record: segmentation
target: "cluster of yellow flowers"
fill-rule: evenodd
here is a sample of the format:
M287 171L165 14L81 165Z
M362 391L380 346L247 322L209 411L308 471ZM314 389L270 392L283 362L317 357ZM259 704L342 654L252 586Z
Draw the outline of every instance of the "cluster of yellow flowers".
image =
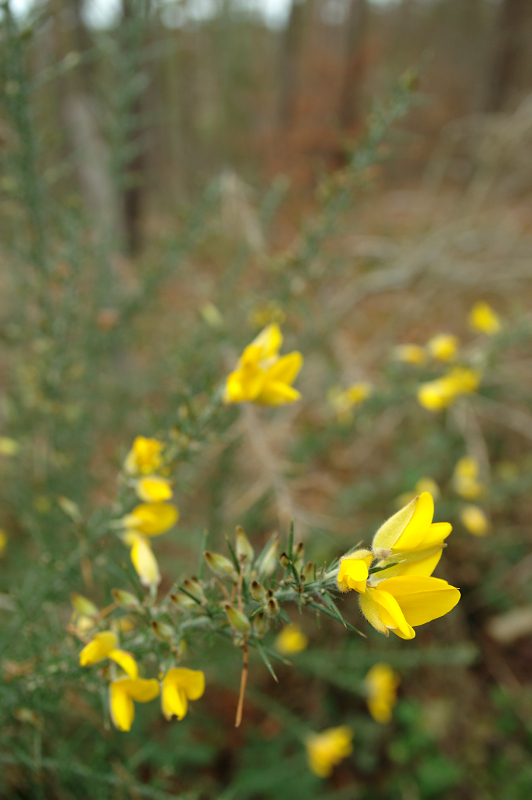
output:
M205 680L203 672L182 668L168 669L161 682L155 679L146 679L138 677L138 665L130 652L118 648L117 635L110 630L95 634L91 641L83 648L79 655L80 666L87 667L108 659L118 666L122 669L124 674L113 677L109 685L109 705L111 718L115 727L122 731L130 731L134 718L134 702L149 702L161 694L162 712L168 721L175 715L179 721L186 715L188 708L188 700L197 700L204 694Z
M341 559L337 577L339 589L343 591L354 590L360 594L360 607L363 614L373 627L386 635L391 631L402 639L411 639L415 637L414 628L448 613L460 600L460 592L445 581L431 576L441 557L444 541L453 527L448 523L433 523L434 503L432 496L427 492L423 492L383 524L374 537L371 549L360 549L348 554Z
M454 365L445 375L420 385L417 394L420 405L433 412L438 412L448 407L458 397L476 392L482 379L481 371L467 365ZM394 353L396 360L415 365L423 365L430 359L450 363L456 361L459 357L460 340L452 334L442 333L430 339L424 347L414 344L404 344L396 347ZM494 310L486 303L479 300L471 309L468 320L472 329L489 336L497 334L502 326Z
M177 507L167 502L173 494L170 482L159 473L164 472L163 443L155 439L137 436L124 462L124 470L140 499L144 501L123 517L119 522L119 526L123 529L122 538L125 544L131 548L131 559L142 584L149 587L158 585L161 579L157 562L152 550L150 538L166 532L174 526L180 516Z

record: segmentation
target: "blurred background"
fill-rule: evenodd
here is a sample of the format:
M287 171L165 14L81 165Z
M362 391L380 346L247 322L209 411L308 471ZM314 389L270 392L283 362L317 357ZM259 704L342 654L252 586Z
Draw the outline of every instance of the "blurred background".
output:
M532 313L532 2L526 0L13 0L0 4L0 159L0 797L23 799L283 800L303 796L322 800L528 800L532 791L532 504ZM436 482L436 521L450 520L455 528L436 574L462 589L463 599L451 614L419 629L415 641L388 641L362 622L353 596L342 601L342 613L369 638L292 613L311 641L273 681L260 660L253 658L243 725L233 728L241 659L230 646L216 640L192 655L207 677L207 692L183 722L166 723L155 708L139 706L131 734L110 729L100 690L77 665L78 641L68 632L71 593L81 593L104 609L113 587L127 588L132 579L126 550L107 525L117 501L116 473L136 434L174 438L183 454L174 477L181 522L155 547L163 575L162 592L198 569L205 528L210 548L222 551L224 536L241 523L258 549L277 531L284 537L291 519L311 561L329 562L371 535L423 478ZM268 322L280 322L287 351L301 350L306 362L297 385L304 399L283 409L213 408L211 401L242 350ZM464 359L483 365L482 389L436 415L418 405L417 386L441 374L444 366L397 363L392 354L397 344L424 344L439 332L460 337ZM309 771L303 740L308 732L345 724L354 730L353 753L325 780ZM388 662L402 679L392 722L381 725L367 713L364 677L373 663ZM484 529L465 524L454 468L465 455L477 463ZM477 300L488 301L501 319L501 332L487 339L468 326L468 312ZM373 394L346 414L339 414L333 392L368 381Z

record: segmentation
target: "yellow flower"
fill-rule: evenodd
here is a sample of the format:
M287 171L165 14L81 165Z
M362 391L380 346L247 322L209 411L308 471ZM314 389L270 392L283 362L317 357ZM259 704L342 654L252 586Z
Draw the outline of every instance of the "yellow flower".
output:
M429 410L434 412L439 411L447 407L459 396L475 392L480 384L481 376L479 372L473 369L465 367L456 367L447 374L437 379L420 385L417 396L420 404Z
M328 394L329 403L335 411L339 422L346 424L351 423L353 419L352 408L364 402L372 394L372 387L370 383L366 382L360 382L350 385L347 389L342 390L338 387L332 387Z
M140 533L146 536L156 536L161 534L172 528L179 518L179 513L177 508L171 504L159 502L141 504L137 506L127 515L123 518L122 523L127 529Z
M394 358L401 362L417 365L421 365L425 363L427 359L426 351L423 347L413 344L402 344L404 345L399 345L394 348Z
M470 504L472 505L467 505L461 510L460 517L462 522L469 532L476 536L482 536L487 534L490 526L489 521L483 510L478 506Z
M398 674L394 672L388 664L384 663L376 663L368 672L365 679L365 683L367 691L367 700L368 708L373 718L378 722L382 724L388 723L391 719L392 715L392 711L397 701L397 691L400 681Z
M368 585L366 593L360 596L360 607L363 614L374 628L385 635L389 635L390 630L402 639L411 639L415 637L414 627L421 625L445 615L457 604L460 598L459 590L440 579L415 575L398 575L381 581L372 586Z
M79 663L81 667L90 666L108 658L116 662L127 673L130 678L136 678L138 674L138 670L137 665L132 655L126 651L117 648L118 640L115 634L110 631L95 634L93 638L82 650L79 655Z
M287 624L281 631L276 638L274 644L277 651L283 655L287 656L302 652L308 645L308 638L302 631L299 625L295 624Z
M148 702L156 698L159 694L159 684L157 680L153 679L128 678L124 677L112 682L109 687L110 712L113 723L118 730L129 731L133 722L135 713L134 702Z
M471 309L468 320L471 327L479 331L488 335L495 335L500 331L501 325L500 318L496 313L486 302L478 301Z
M458 461L455 467L452 480L455 491L461 496L466 499L475 499L479 497L485 487L478 479L480 469L478 461L474 457L465 456Z
M339 589L344 592L353 590L363 594L366 590L366 582L369 576L368 569L375 555L370 551L366 549L361 549L341 558L337 580Z
M159 503L171 499L173 493L169 481L164 478L156 476L148 476L139 479L136 483L135 487L138 497L146 503Z
M341 726L336 728L330 728L318 733L313 733L308 736L305 741L310 769L318 776L322 778L330 776L334 767L353 752L352 744L353 732L348 726Z
M11 438L5 437L0 437L0 454L6 456L10 457L16 455L20 449L20 444L15 440Z
M146 537L139 534L132 530L128 530L123 536L123 540L126 545L131 547L130 555L134 567L140 579L141 584L145 586L157 586L160 582L161 578L157 562L152 550L150 542Z
M429 340L426 346L427 350L431 357L439 360L448 362L454 360L460 344L459 340L456 336L448 334L439 334Z
M2 557L7 545L7 540L8 542L7 536L4 531L0 529L0 557Z
M302 354L296 351L282 357L278 355L282 342L282 335L278 325L274 323L267 326L252 343L244 351L235 370L227 378L224 397L226 403L254 402L258 404L277 406L297 401L302 395L291 386L302 367L303 359Z
M136 475L138 474L149 475L159 470L163 462L162 457L163 443L155 439L139 436L134 439L133 445L124 462L124 469L129 474Z
M203 672L182 668L174 668L169 670L164 677L162 685L162 710L165 717L168 721L175 715L179 721L186 715L188 708L188 700L197 700L204 694L205 686L205 677Z

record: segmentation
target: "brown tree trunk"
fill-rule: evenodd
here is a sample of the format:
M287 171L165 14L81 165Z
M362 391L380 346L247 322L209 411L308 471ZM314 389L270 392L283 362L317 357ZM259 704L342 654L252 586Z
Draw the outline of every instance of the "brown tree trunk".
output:
M495 40L495 45L490 72L486 110L493 112L499 111L503 109L514 87L519 84L527 57L527 51L532 47L532 0L502 0L500 12L496 23Z
M345 41L345 52L344 71L341 89L339 113L338 117L341 128L348 130L357 126L362 116L362 89L366 67L366 59L365 42L369 18L368 0L351 0L346 24Z
M280 63L280 87L279 110L279 122L284 129L289 129L294 121L297 97L297 81L306 13L306 5L305 0L292 0L291 9L282 44Z

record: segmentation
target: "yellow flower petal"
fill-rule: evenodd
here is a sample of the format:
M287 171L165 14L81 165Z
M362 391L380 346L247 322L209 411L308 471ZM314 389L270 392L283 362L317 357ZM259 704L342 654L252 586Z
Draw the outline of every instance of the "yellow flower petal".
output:
M116 728L123 731L130 731L134 718L134 705L133 700L140 702L148 702L157 697L159 693L159 685L157 681L153 679L147 680L136 678L122 678L111 683L109 687L110 697L110 708L112 721Z
M462 510L460 516L462 522L469 532L477 536L482 536L488 533L490 525L487 517L484 512L479 506L473 505L467 505Z
M381 633L387 636L389 635L388 627L383 622L380 615L379 606L374 599L372 594L369 590L360 595L359 601L360 609L363 615L374 628Z
M383 581L376 589L368 589L379 608L379 614L382 621L386 626L395 633L398 631L402 638L410 639L415 637L415 633L412 627L407 620L403 611L396 598L388 591L382 587L394 580L401 580L398 578L393 578Z
M412 626L418 626L443 616L455 607L461 596L459 590L450 585L446 581L432 577L412 576L400 577L391 578L382 582L374 593L381 592L392 595L398 604L408 624Z
M166 503L160 502L158 503L147 503L136 506L131 513L124 518L124 522L127 527L133 529L146 536L154 536L162 534L171 528L177 521L179 517L178 509L173 505Z
M370 551L364 550L359 550L342 558L340 564L337 581L341 591L354 590L363 594L366 590L366 582L368 578L368 568L374 557Z
M283 655L287 656L302 652L308 645L308 638L302 631L299 625L293 624L287 624L281 631L276 638L274 644L276 650Z
M126 543L131 544L131 558L132 562L141 582L144 586L159 585L161 578L157 562L150 545L149 541L142 536L135 533L129 532Z
M428 492L424 492L386 521L379 529L373 538L373 549L378 555L378 551L394 549L396 551L413 549L419 544L431 525L434 509L434 503L432 497Z
M291 384L297 377L303 365L303 356L299 351L294 351L278 359L266 372L266 381L276 381L287 384Z
M95 634L92 640L82 650L79 655L79 660L80 666L90 666L108 657L110 652L116 648L118 641L114 633L108 631Z
M391 720L393 707L396 703L397 688L400 682L400 678L387 663L376 663L368 672L365 679L365 683L368 694L367 704L371 714L376 721L382 724L386 724Z
M150 474L159 470L162 464L162 451L164 447L163 443L155 439L139 436L134 439L133 445L124 462L124 470L130 474Z
M186 715L188 708L188 700L197 700L203 695L205 688L204 672L182 668L173 668L168 671L163 679L162 690L162 711L168 721L174 714L180 721Z
M136 484L136 492L140 499L148 503L157 503L171 499L173 493L169 481L161 477L155 476L149 476L140 479Z
M294 402L301 398L301 394L292 387L279 381L265 381L261 391L255 401L260 404L276 406Z
M114 649L109 652L108 657L117 663L127 674L131 678L138 678L138 667L132 655L126 651L118 649Z
M253 341L251 345L260 349L260 359L263 360L277 355L282 345L283 337L279 325L276 323L271 323L264 328Z
M439 523L432 523L418 545L416 549L422 550L426 550L439 545L443 545L444 540L452 532L452 524L445 522Z
M488 304L482 301L478 301L472 308L468 319L469 323L474 329L479 331L488 335L494 335L500 331L501 327L500 318Z
M339 726L341 727L327 729L318 734L314 733L308 736L305 741L310 769L318 776L324 778L331 775L333 768L342 760L352 753L353 749L352 744L353 732L348 726Z
M448 334L440 334L430 339L426 346L429 353L433 358L447 362L452 361L455 357L459 347L460 343L459 339L456 336Z
M405 344L403 345L398 345L394 350L393 354L395 359L404 363L408 363L416 365L421 365L425 363L427 359L426 352L424 348L418 345L410 344Z

